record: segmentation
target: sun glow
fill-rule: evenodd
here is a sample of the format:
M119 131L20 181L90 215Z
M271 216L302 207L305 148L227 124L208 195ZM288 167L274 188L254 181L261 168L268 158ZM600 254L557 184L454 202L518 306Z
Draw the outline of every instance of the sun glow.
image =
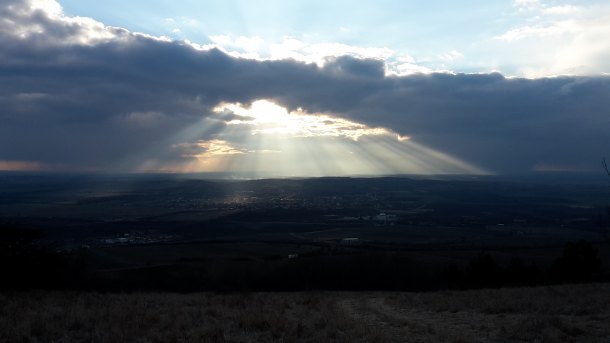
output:
M414 174L445 174L449 173L472 174L484 174L483 170L443 153L414 142L409 136L399 134L387 128L375 128L326 113L309 113L301 109L291 111L269 100L261 99L247 105L236 103L224 103L214 108L214 113L224 124L222 131L210 134L210 119L202 120L201 125L190 128L181 135L183 143L171 146L172 154L180 156L170 164L158 165L148 163L144 169L177 172L212 172L233 173L255 178L270 177Z
M226 123L230 125L245 125L252 126L251 134L276 134L294 137L345 137L356 141L362 136L373 135L387 135L392 133L385 128L371 128L364 125L340 118L333 117L325 114L309 114L300 109L290 112L286 109L268 100L257 100L248 107L238 104L222 104L213 110L218 113L231 112L239 117Z
M188 147L199 148L199 152L195 154L186 154L182 157L195 157L201 160L205 160L207 158L219 155L229 155L240 154L244 153L244 151L237 149L227 142L223 140L216 139L207 141L201 140L195 143L189 144L182 144L178 146Z
M0 171L39 171L44 170L48 167L41 163L28 161L14 161L0 160Z

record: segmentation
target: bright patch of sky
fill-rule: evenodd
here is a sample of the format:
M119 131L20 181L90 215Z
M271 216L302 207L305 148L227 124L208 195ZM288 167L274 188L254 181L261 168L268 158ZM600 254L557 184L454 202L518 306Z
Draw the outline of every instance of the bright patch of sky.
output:
M610 2L598 0L578 1L526 0L502 1L436 1L432 2L379 0L375 1L325 1L315 0L301 1L260 0L184 1L155 0L141 1L107 0L103 2L87 0L60 0L66 15L90 17L106 24L157 36L165 36L175 40L186 40L200 45L213 44L234 55L249 58L277 59L290 58L310 62L322 63L325 57L347 54L361 57L384 59L390 73L406 74L415 72L446 71L472 73L498 71L506 75L534 77L561 74L598 74L610 72Z
M216 108L214 112L229 112L238 115L240 119L229 120L228 125L241 125L250 126L252 135L260 134L286 135L297 138L326 136L333 137L344 137L357 141L362 136L388 135L400 138L398 134L389 131L383 128L372 128L344 119L322 114L308 114L301 109L292 112L267 100L259 100L254 102L248 107L238 104L222 104Z
M258 176L371 175L413 173L477 173L534 170L593 170L607 151L610 77L610 72L610 3L591 1L518 0L499 2L434 2L434 6L411 2L382 2L258 1L173 2L154 0L144 2L107 0L102 5L94 1L6 0L0 7L0 59L6 71L1 86L0 170L219 171L256 172ZM559 74L578 75L558 78L537 78ZM427 75L385 76L390 74L432 73ZM301 62L315 63L324 67L306 66ZM525 76L533 79L516 79L504 76Z

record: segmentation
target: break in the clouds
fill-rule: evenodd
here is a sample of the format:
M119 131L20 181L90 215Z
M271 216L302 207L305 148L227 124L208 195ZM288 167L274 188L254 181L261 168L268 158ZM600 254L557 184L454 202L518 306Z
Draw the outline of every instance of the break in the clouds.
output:
M498 73L421 72L404 75L391 71L391 63L382 56L361 56L370 50L347 49L308 61L298 58L268 58L235 54L227 50L226 44L245 44L254 52L261 42L216 36L219 46L174 40L107 26L93 19L66 16L57 2L5 0L0 9L0 167L65 170L176 171L284 171L284 175L378 174L382 173L505 172L540 170L595 170L602 157L610 154L610 77L602 75L572 76L530 78L506 77ZM528 1L522 11L546 11L560 16L571 8L536 7L538 2ZM437 56L448 61L468 59L467 55L452 49ZM524 28L521 33L498 35L493 41L526 40ZM600 45L596 57L609 53Z
M432 2L383 0L357 2L346 0L296 0L288 1L266 0L233 0L194 2L176 4L161 0L148 0L145 7L138 1L107 0L100 2L81 0L61 0L67 13L93 17L108 24L158 36L167 36L177 40L187 40L205 45L213 43L234 56L263 59L293 58L300 61L317 62L325 56L354 55L364 58L380 58L385 60L388 71L403 75L416 72L447 71L470 73L496 71L509 76L537 77L568 74L577 75L594 75L608 71L610 43L606 37L610 29L610 3L606 0L516 0L490 1L480 0L454 1L440 0Z

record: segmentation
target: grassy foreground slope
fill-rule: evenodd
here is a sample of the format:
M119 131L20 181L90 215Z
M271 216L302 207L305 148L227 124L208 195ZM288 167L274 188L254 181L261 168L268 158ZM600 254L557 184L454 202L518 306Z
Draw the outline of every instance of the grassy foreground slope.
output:
M227 294L201 293L182 294L168 293L133 293L129 294L53 291L0 293L0 342L291 342L295 341L312 342L564 342L610 342L610 283L529 288L418 293L370 292L241 293Z

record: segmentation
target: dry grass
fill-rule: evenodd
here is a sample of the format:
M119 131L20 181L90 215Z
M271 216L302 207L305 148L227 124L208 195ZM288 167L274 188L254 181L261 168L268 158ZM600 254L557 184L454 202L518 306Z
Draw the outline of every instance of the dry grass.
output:
M216 294L208 293L186 294L156 293L104 294L89 292L32 292L0 294L0 342L306 342L571 342L610 342L610 284L588 285L433 293L341 292Z
M234 294L228 295L204 294L162 294L156 293L110 294L66 292L31 292L0 295L0 341L7 342L221 342L346 341L353 341L356 337L347 333L352 324L337 311L333 302L319 294L296 293L290 294Z

